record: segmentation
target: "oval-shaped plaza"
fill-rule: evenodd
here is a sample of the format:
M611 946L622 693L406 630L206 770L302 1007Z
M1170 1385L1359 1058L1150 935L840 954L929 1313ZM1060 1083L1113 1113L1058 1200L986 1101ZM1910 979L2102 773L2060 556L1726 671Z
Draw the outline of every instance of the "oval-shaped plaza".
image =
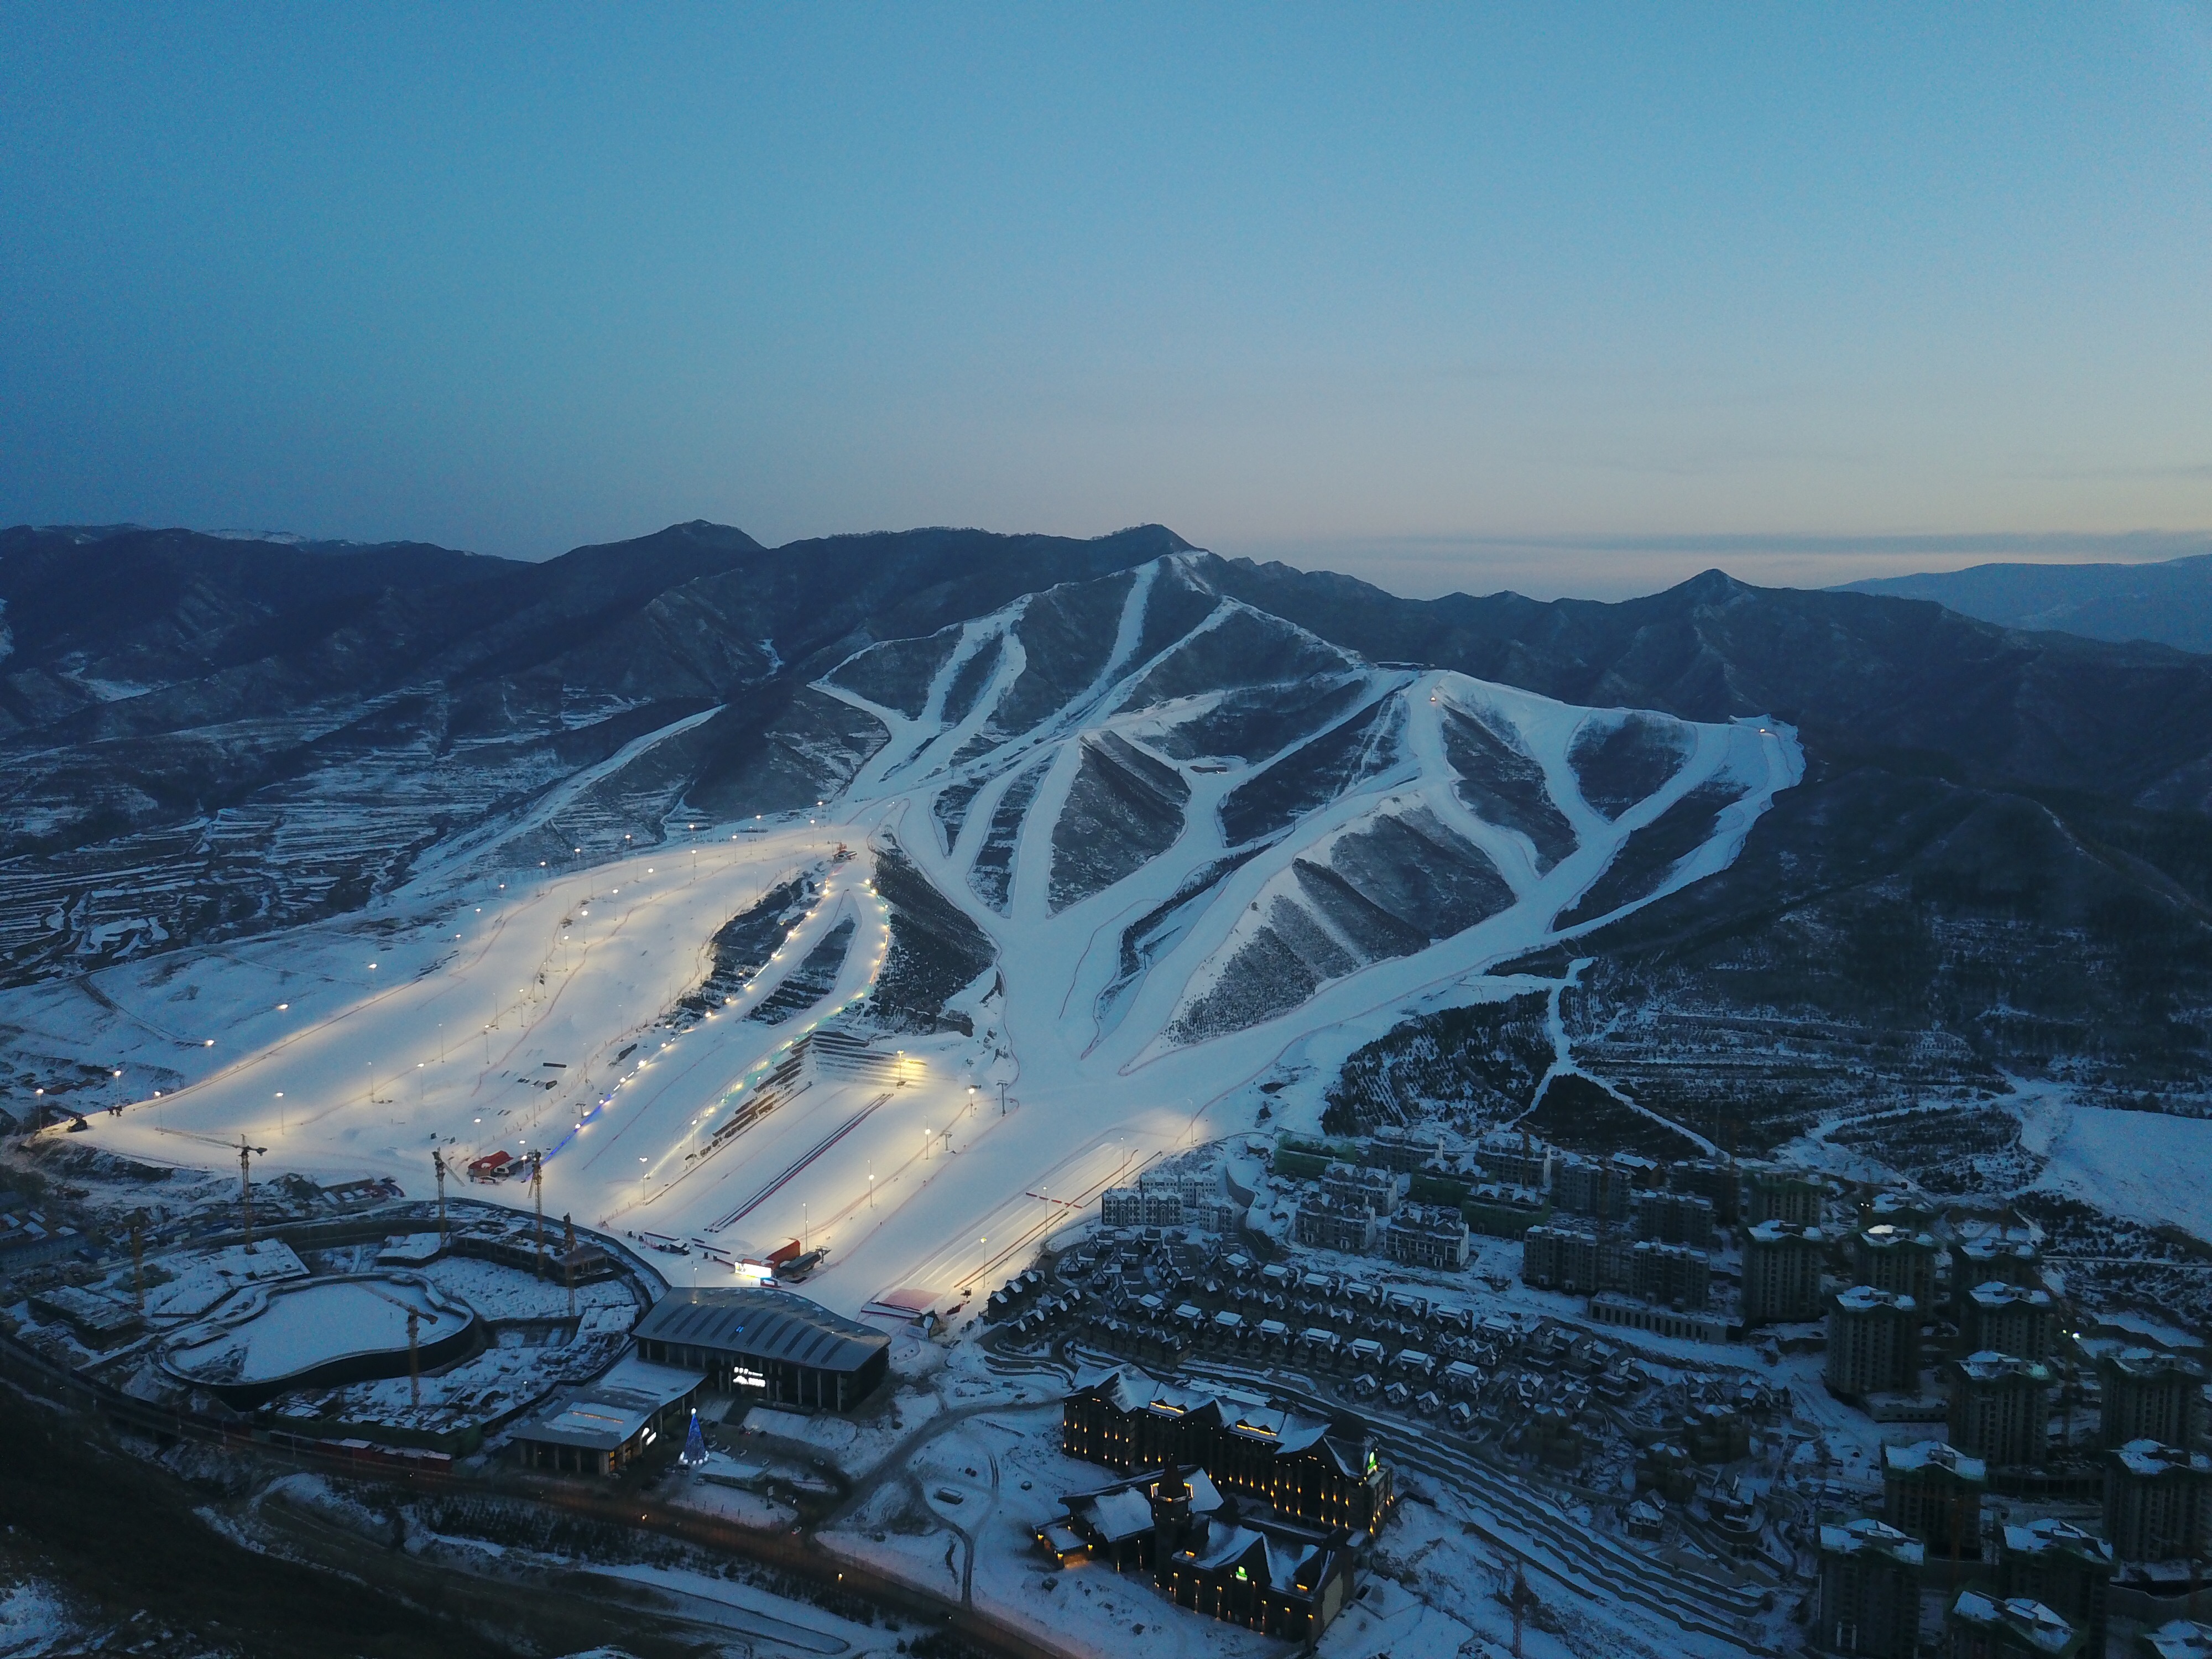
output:
M375 1273L313 1279L249 1291L216 1316L179 1332L163 1349L162 1367L183 1382L208 1389L234 1407L249 1408L289 1391L398 1376L458 1360L483 1343L481 1326L475 1311L413 1274ZM416 1326L411 1361L409 1327Z

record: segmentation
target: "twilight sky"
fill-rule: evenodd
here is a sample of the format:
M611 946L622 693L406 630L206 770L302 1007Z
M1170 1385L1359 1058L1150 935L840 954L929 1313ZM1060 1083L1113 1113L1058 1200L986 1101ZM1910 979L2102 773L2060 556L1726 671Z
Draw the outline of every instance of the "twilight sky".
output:
M1717 562L1750 580L1808 586L2000 557L2162 557L2212 547L2212 0L2088 6L795 7L8 6L0 20L0 522L136 521L430 541L530 558L699 516L740 525L764 540L936 522L1085 534L1156 520L1217 550L1353 571L1402 592L1642 592Z

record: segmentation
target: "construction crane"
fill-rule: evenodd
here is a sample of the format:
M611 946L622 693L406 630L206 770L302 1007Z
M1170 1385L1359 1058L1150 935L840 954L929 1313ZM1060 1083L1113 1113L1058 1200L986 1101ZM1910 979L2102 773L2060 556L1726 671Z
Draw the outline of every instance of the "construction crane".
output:
M1515 1659L1522 1659L1524 1620L1539 1606L1537 1599L1527 1583L1523 1564L1516 1555L1512 1584L1509 1592L1513 1621L1513 1630L1511 1650Z
M238 1146L241 1174L241 1206L243 1248L250 1253L252 1249L252 1218L250 1190L250 1173L251 1158L265 1154L268 1149L249 1145L245 1135L241 1133Z
M143 1243L144 1212L134 1210L129 1218L132 1251L134 1285L134 1297L137 1312L143 1317L144 1311Z
M157 1125L156 1133L174 1137L197 1140L207 1145L234 1151L237 1149L235 1143L213 1136L195 1132Z
M447 1168L441 1149L434 1148L433 1158L438 1194L439 1231L441 1248L444 1248L447 1241L447 1227L446 1195L445 1192Z
M544 1276L544 1228L542 1182L542 1152L534 1149L530 1154L531 1176L536 1213L536 1276L542 1280Z
M364 1284L362 1287L406 1313L411 1407L420 1407L419 1328L423 1314L421 1309L370 1284ZM440 1316L434 1311L428 1316L432 1322L439 1322Z
M574 1261L576 1249L575 1234L571 1214L564 1214L564 1262L568 1317L573 1320L575 1316Z

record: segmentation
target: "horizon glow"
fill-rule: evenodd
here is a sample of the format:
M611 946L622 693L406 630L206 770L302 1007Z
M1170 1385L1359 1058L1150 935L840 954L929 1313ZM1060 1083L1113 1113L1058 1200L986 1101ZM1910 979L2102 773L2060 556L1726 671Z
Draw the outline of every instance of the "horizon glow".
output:
M356 540L418 539L528 559L706 517L765 541L940 522L1086 536L1155 520L1216 551L1340 569L1406 593L1646 592L1716 563L1747 580L1807 586L2000 559L2166 558L2212 544L2212 9L2146 3L2050 11L1516 9L705 10L15 8L0 24L0 521L256 526Z

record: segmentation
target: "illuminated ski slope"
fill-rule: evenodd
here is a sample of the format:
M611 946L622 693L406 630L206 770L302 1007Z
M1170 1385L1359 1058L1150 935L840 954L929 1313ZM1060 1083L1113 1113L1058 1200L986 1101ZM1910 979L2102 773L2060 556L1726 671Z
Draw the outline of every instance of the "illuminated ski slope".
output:
M830 1251L809 1292L849 1311L887 1296L939 1308L993 1285L1076 1211L1163 1152L1248 1125L1259 1080L1291 1079L1279 1104L1310 1107L1343 1054L1413 1010L1501 993L1485 971L1723 868L1802 758L1787 728L1583 710L1448 672L1373 665L1212 590L1174 558L1016 604L927 641L879 645L831 672L817 688L879 721L885 736L812 816L735 835L728 825L617 865L468 898L402 948L404 982L368 991L173 1097L95 1129L104 1141L197 1163L243 1132L270 1150L263 1167L338 1176L386 1169L427 1193L430 1152L542 1152L548 1213L757 1255L794 1238ZM908 862L988 939L994 963L950 1000L934 1033L891 1021L874 996L896 921L874 877L891 857ZM787 939L702 1019L675 1031L664 1017L708 975L716 931L786 883L811 884ZM818 1029L875 1037L861 1063L782 1065ZM700 1249L672 1276L728 1274Z

